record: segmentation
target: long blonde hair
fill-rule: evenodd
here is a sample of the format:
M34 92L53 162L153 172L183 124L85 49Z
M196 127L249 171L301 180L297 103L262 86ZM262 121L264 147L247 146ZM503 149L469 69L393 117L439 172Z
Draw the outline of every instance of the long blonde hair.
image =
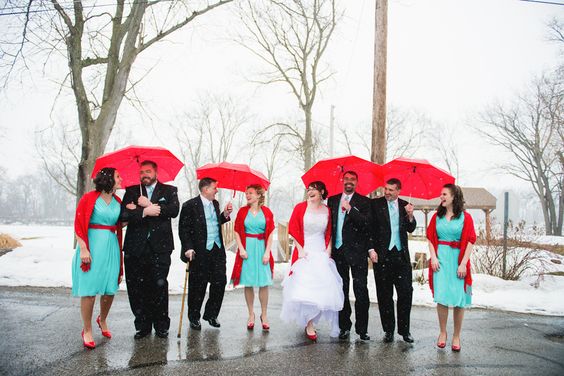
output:
M260 207L264 205L265 201L265 189L259 184L253 184L246 187L246 190L250 189L254 189L259 196L258 202L258 206Z

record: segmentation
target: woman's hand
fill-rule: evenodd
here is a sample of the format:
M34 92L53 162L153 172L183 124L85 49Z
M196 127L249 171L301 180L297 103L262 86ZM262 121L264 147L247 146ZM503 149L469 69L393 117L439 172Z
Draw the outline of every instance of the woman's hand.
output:
M458 268L457 270L457 274L458 278L462 279L466 277L467 272L466 267L466 263L461 263Z
M80 256L81 262L87 264L91 263L91 257L90 253L86 247L87 246L84 246L80 245Z
M430 264L431 262L431 267L434 272L438 271L440 268L440 266L439 261L437 257L431 257Z
M265 265L269 264L270 260L270 250L267 250L263 255L262 261L263 265Z
M132 210L134 210L138 207L132 202L126 205L126 207L127 209Z
M246 250L241 248L240 250L239 248L240 257L243 259L248 259L248 255L246 251Z

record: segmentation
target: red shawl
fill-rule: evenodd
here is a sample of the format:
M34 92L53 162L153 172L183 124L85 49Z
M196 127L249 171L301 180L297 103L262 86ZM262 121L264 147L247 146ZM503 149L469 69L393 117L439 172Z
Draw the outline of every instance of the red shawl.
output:
M464 210L464 222L460 240L460 252L458 262L460 263L464 256L468 243L474 244L476 241L476 236L472 216ZM437 213L435 213L431 219L429 226L427 228L427 238L433 245L438 258L438 241L439 241L436 229L436 223ZM466 287L472 285L471 268L470 258L466 266L466 276L464 282L464 289L466 292ZM430 264L429 267L429 283L431 290L434 296L433 279L433 270Z
M240 208L235 221L234 229L237 234L239 234L243 247L246 247L246 235L244 222L250 209L250 205ZM264 235L265 247L269 237L274 230L275 227L273 214L269 208L265 206L260 206L266 220L266 226ZM239 249L237 249L236 257L232 274L231 279L233 286L237 286L239 284L243 261L242 257L240 255ZM274 278L274 260L271 252L269 261L272 274Z
M83 195L79 202L76 210L74 228L76 236L84 241L89 252L88 228L95 204L101 193L96 191L91 191ZM123 275L123 262L122 243L122 226L120 222L117 222L117 234L120 251L120 271L118 279L119 284ZM82 263L81 267L86 273L90 268L90 264L86 264ZM114 194L113 196L121 205L121 199Z
M305 201L300 203L295 206L290 219L288 227L289 235L291 235L298 244L303 247L304 245L304 235L303 220L307 207L307 201ZM332 229L331 224L331 212L328 208L328 222L327 227L325 233L325 242L326 248L329 244L331 239L331 233ZM298 252L297 247L294 247L291 264L294 264L298 257Z

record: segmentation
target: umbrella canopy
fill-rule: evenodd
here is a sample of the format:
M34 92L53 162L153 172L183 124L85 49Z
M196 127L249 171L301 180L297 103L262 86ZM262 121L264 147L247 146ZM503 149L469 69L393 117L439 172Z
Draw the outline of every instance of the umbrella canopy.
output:
M322 181L326 186L330 195L334 195L343 192L343 176L346 171L355 171L358 175L358 183L356 187L356 192L363 195L367 195L383 184L383 180L381 172L381 166L377 164L352 155L320 160L305 173L302 177L302 181L306 187L312 182L317 181Z
M238 164L226 162L222 162L220 163L210 163L196 169L197 179L201 179L207 177L217 180L219 188L231 189L231 190L244 192L247 186L254 184L259 184L267 191L271 182L260 172L252 169L246 164Z
M455 184L455 178L447 172L433 165L425 159L396 158L382 166L385 181L391 178L397 178L402 182L401 195L425 199L432 199L439 196L443 186L448 183Z
M92 174L93 179L102 168L109 167L113 167L118 170L123 180L122 184L125 187L133 185L140 184L139 169L141 161L149 160L155 162L158 167L158 180L162 182L173 181L184 164L168 150L161 147L129 146L106 154L96 159L96 162Z

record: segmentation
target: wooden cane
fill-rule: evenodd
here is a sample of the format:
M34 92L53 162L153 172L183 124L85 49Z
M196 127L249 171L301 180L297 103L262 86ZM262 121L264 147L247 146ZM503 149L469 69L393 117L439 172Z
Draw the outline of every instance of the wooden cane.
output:
M184 286L182 298L182 302L180 315L178 331L177 338L181 338L181 332L182 328L183 316L184 309L186 297L187 285L189 273L189 262L186 263L186 268Z

